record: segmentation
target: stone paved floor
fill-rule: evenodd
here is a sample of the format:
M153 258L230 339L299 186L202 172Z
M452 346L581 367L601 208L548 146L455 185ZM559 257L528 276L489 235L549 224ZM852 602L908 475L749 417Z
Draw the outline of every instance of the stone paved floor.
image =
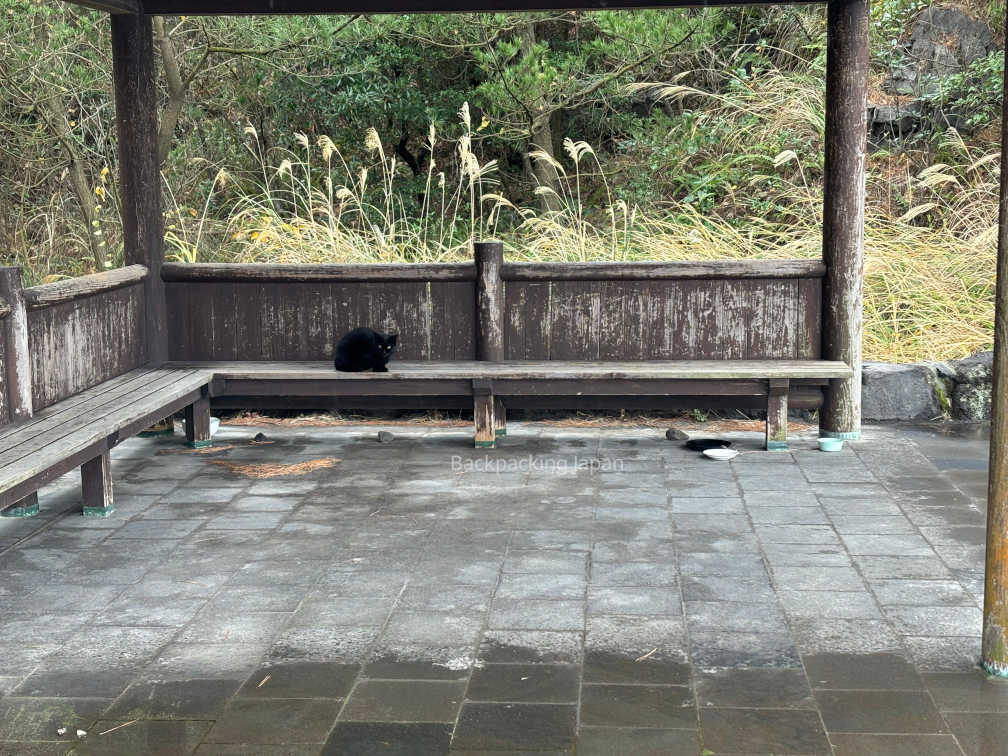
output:
M836 455L817 452L811 438L797 439L790 453L760 453L754 433L735 436L746 453L730 463L709 462L648 430L576 429L521 425L488 458L501 470L471 469L483 457L465 431L396 428L393 443L376 443L376 428L267 430L274 443L249 445L255 429L225 428L212 454L179 453L180 441L135 439L115 450L117 512L105 521L78 516L74 480L63 480L46 490L38 519L0 520L0 753L315 754L571 753L586 754L1008 754L1008 685L988 681L976 669L981 616L986 441L981 437L921 429L867 428L865 440ZM295 477L253 480L213 463L299 463L332 457L341 461Z

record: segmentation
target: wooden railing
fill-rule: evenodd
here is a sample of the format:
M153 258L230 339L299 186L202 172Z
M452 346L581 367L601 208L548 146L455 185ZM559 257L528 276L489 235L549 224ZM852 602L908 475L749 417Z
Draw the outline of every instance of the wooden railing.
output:
M477 360L481 325L499 324L503 359L626 360L663 359L818 359L821 352L820 312L824 266L819 260L733 260L662 263L503 263L492 266L492 280L482 280L486 268L474 263L421 265L266 265L166 264L162 272L168 305L168 357L177 360L319 360L331 357L333 342L341 333L359 325L400 333L400 359ZM496 245L478 244L477 260ZM487 292L500 295L489 304Z

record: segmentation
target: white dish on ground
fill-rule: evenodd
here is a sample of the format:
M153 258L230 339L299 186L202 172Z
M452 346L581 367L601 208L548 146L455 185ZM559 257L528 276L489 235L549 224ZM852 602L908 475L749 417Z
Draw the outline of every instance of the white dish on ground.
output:
M721 461L725 461L730 460L737 456L740 452L729 448L713 448L704 450L702 453L709 458Z

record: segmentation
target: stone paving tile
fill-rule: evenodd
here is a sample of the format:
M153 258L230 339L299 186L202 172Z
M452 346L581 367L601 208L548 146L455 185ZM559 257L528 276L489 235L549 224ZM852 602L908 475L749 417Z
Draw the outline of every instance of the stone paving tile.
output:
M222 713L206 737L205 743L289 744L324 743L342 706L342 701L329 699L272 699L268 700L234 699Z
M534 573L536 574L503 574L496 593L498 599L520 600L527 599L575 599L584 597L586 589L586 581L583 574L559 574L555 575ZM479 588L480 592L485 595L485 590ZM481 604L478 608L486 608Z
M316 662L314 663L299 663L277 664L261 667L252 674L237 693L237 697L262 698L346 698L362 667L358 664L348 664Z
M466 689L465 681L375 680L362 680L355 686L340 715L342 721L389 722L440 722L451 723L455 721Z
M919 606L938 605L974 605L974 600L957 581L943 580L886 579L884 580L872 580L868 583L881 605L915 605Z
M698 602L691 601L685 604L687 622L692 631L710 632L717 630L758 633L775 633L786 635L788 631L785 615L776 602L764 604L708 601Z
M217 718L240 685L240 680L224 680L188 679L179 681L136 682L123 692L106 712L106 716L124 720L143 719L179 719L212 720Z
M586 726L678 728L695 728L696 718L689 687L669 686L585 684L581 692L581 723Z
M699 707L759 708L780 709L790 708L803 709L815 709L815 702L807 679L801 668L742 668L715 671L698 675L695 683L697 702Z
M7 696L0 700L0 743L7 741L57 741L61 739L57 732L59 728L66 727L70 733L79 729L88 729L101 713L112 702L108 699L94 698L44 698Z
M660 756L666 754L694 754L699 752L699 741L695 730L683 730L643 728L623 728L589 727L585 726L580 729L577 750L578 756Z
M333 730L322 751L323 756L342 756L346 754L382 754L386 756L442 756L447 752L452 739L452 727L448 724L351 722L339 722Z
M829 738L833 746L834 756L963 756L954 735L888 734L858 734L830 733Z
M694 666L699 670L751 668L800 668L800 661L797 649L789 636L771 633L731 632L717 630L711 631L690 631L690 653Z
M769 753L830 754L831 750L817 712L813 711L792 710L712 708L700 709L701 746L715 753Z
M466 698L475 701L537 703L578 703L581 672L580 666L567 664L540 664L488 664L475 668L466 691Z
M1008 713L1008 680L992 678L978 670L962 673L924 674L924 682L940 710L944 712L1001 713Z
M585 622L585 601L573 600L564 600L496 599L491 608L487 627L494 629L576 631L583 630Z
M882 615L872 596L866 591L817 591L809 590L795 591L782 588L778 588L777 594L781 604L788 615L794 617L861 619L881 619Z
M146 667L145 674L149 680L183 680L196 678L245 679L258 664L266 649L266 644L240 643L174 642L164 647L153 661Z
M795 617L790 620L792 635L797 646L803 654L834 653L868 654L901 650L905 639L896 634L886 621L869 619L824 619L805 617Z
M640 587L624 587L613 588L605 587L590 588L588 598L588 612L590 616L605 615L673 616L683 614L679 593L668 588Z
M876 653L859 655L832 653L803 655L803 662L811 685L818 689L889 690L924 690L924 684L914 667L905 656L891 653Z
M574 745L577 714L577 708L572 705L556 704L484 703L468 702L463 705L451 743L453 750L483 750L487 751L569 749Z
M818 690L814 693L827 730L831 732L882 733L940 733L948 731L945 723L928 693L920 691L848 691Z
M478 649L478 660L484 664L501 663L528 664L533 663L556 664L581 664L583 659L583 649L584 639L580 632L489 630L484 633Z

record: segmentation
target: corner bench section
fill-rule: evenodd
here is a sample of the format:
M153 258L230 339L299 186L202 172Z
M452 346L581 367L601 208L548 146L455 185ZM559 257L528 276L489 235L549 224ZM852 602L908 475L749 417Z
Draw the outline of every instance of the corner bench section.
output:
M505 430L504 408L583 408L690 407L716 403L767 408L766 449L787 449L787 413L790 400L803 407L820 407L823 387L831 380L850 377L853 371L843 362L782 360L687 360L677 361L607 362L521 361L393 362L386 373L340 373L324 362L200 362L176 367L194 367L214 373L212 396L244 402L253 397L272 397L278 409L306 398L338 400L349 405L356 401L388 400L387 407L401 401L404 406L455 406L471 405L474 409L476 446L490 447Z
M117 444L162 419L184 409L197 415L197 420L187 424L188 439L193 446L208 441L209 392L212 373L194 368L178 369L140 369L131 371L46 408L28 420L0 429L0 512L5 516L30 516L38 511L37 489L79 466L82 474L83 513L87 516L108 516L114 510L110 467L110 452Z

